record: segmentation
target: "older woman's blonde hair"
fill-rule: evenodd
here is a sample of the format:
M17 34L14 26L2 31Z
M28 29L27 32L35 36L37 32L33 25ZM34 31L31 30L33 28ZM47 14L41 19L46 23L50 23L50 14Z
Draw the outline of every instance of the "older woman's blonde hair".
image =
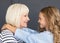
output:
M47 24L47 29L45 30L51 31L49 32L53 33L53 35L54 39L53 37L54 43L60 43L60 13L59 9L55 8L57 7L50 6L48 7L46 7L41 10L41 12L42 12L44 17L45 17Z
M11 5L10 5L8 9L7 8L6 19L6 23L13 25L13 26L20 27L20 20L21 22L20 17L21 15L26 12L29 13L29 9L28 8L25 4L16 3Z

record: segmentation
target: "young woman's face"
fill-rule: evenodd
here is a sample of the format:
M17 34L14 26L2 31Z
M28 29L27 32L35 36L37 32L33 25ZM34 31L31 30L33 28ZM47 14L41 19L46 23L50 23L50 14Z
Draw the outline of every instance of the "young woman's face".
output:
M40 28L46 28L46 21L44 17L42 12L40 12L39 17L38 23L39 23Z
M27 24L30 19L29 20L28 13L27 14L26 12L22 14L20 19L21 21L20 22L20 26L21 28L26 27L27 27Z

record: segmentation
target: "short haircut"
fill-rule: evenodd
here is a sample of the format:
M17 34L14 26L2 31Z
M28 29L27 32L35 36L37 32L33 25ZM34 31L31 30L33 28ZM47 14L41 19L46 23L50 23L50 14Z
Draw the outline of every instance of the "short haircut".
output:
M9 7L7 10L6 17L6 23L10 24L17 27L20 27L20 20L21 22L20 18L21 14L25 12L29 13L29 8L24 4L17 3L13 4L10 6Z

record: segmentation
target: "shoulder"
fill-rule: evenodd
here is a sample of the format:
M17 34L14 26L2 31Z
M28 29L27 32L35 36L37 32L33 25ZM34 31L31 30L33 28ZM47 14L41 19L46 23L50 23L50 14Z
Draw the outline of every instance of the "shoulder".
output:
M10 43L17 42L17 41L14 37L13 33L10 31L8 30L5 30L1 31L1 33L2 37L1 35L2 39L2 42L5 43L9 43L12 42Z
M37 42L43 42L41 41L49 43L53 43L53 37L52 33L48 31L45 31L43 32L31 35L29 38L31 38Z
M2 33L0 34L5 35L13 35L13 33L9 30L4 30L0 32Z
M0 32L0 42L2 43L2 36Z
M43 31L45 32L41 32L40 35L54 35L49 31Z
M37 36L44 39L45 37L45 39L48 38L53 38L53 34L52 33L48 31L43 31L45 32L42 32L35 35Z

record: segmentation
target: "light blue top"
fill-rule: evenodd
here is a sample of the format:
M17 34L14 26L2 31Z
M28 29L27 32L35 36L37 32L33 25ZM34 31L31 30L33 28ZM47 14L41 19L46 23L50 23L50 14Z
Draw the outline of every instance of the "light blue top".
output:
M51 32L47 31L46 31L39 33L37 31L27 28L22 28L24 29L17 28L15 33L15 37L16 37L23 40L24 42L29 43L53 43L53 34Z

